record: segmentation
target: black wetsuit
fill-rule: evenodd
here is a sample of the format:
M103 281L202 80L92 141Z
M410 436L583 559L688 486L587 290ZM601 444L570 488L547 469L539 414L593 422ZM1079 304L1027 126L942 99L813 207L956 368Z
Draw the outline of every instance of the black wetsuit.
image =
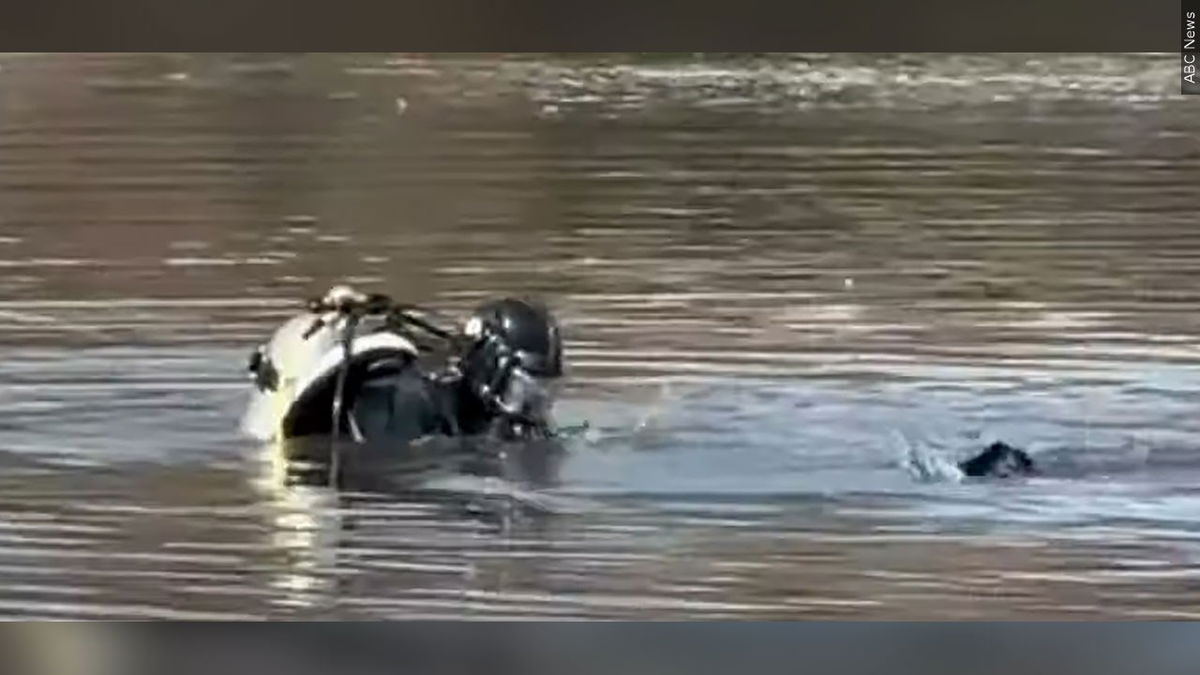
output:
M423 373L413 363L383 362L374 364L356 389L351 414L356 430L364 439L386 439L390 442L405 443L427 435L474 435L486 432L492 418L477 400L467 392L461 380L451 377L435 378Z

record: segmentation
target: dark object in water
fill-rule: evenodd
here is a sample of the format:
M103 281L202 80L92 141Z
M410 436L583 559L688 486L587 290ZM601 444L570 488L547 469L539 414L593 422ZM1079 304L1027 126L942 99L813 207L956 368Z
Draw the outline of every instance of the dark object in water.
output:
M968 477L995 477L1004 478L1008 477L1036 475L1038 471L1028 453L1020 449L999 441L993 443L979 454L958 464L959 469Z

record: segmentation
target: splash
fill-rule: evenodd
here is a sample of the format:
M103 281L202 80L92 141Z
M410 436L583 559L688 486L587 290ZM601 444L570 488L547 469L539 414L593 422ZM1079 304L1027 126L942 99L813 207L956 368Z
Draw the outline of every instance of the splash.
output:
M962 482L964 475L955 462L947 458L941 449L926 443L915 442L902 432L894 431L893 436L902 452L901 465L919 482Z

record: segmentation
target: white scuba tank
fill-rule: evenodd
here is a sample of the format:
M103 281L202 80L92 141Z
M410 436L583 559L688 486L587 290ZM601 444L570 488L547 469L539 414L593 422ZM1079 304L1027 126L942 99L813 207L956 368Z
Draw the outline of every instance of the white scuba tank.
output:
M310 313L298 314L287 320L260 350L264 363L275 371L274 388L260 388L255 386L241 423L241 430L251 437L263 441L279 440L283 435L283 423L297 403L310 388L328 385L330 375L340 367L346 355L340 340L346 319L333 311L321 315ZM351 359L366 354L404 353L415 358L419 355L417 347L404 337L388 330L357 335L351 343ZM330 291L331 295L347 290L338 287Z

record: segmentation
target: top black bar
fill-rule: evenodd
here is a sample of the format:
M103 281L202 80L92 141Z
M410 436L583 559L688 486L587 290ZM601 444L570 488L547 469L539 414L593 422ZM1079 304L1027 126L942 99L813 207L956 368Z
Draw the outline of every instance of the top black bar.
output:
M842 51L871 52L928 51L986 52L1107 51L1172 52L1178 49L1179 9L1178 2L1123 0L798 0L783 2L744 0L720 2L539 0L348 0L108 0L104 1L26 0L8 4L0 29L0 51L624 51L690 52L697 51Z

